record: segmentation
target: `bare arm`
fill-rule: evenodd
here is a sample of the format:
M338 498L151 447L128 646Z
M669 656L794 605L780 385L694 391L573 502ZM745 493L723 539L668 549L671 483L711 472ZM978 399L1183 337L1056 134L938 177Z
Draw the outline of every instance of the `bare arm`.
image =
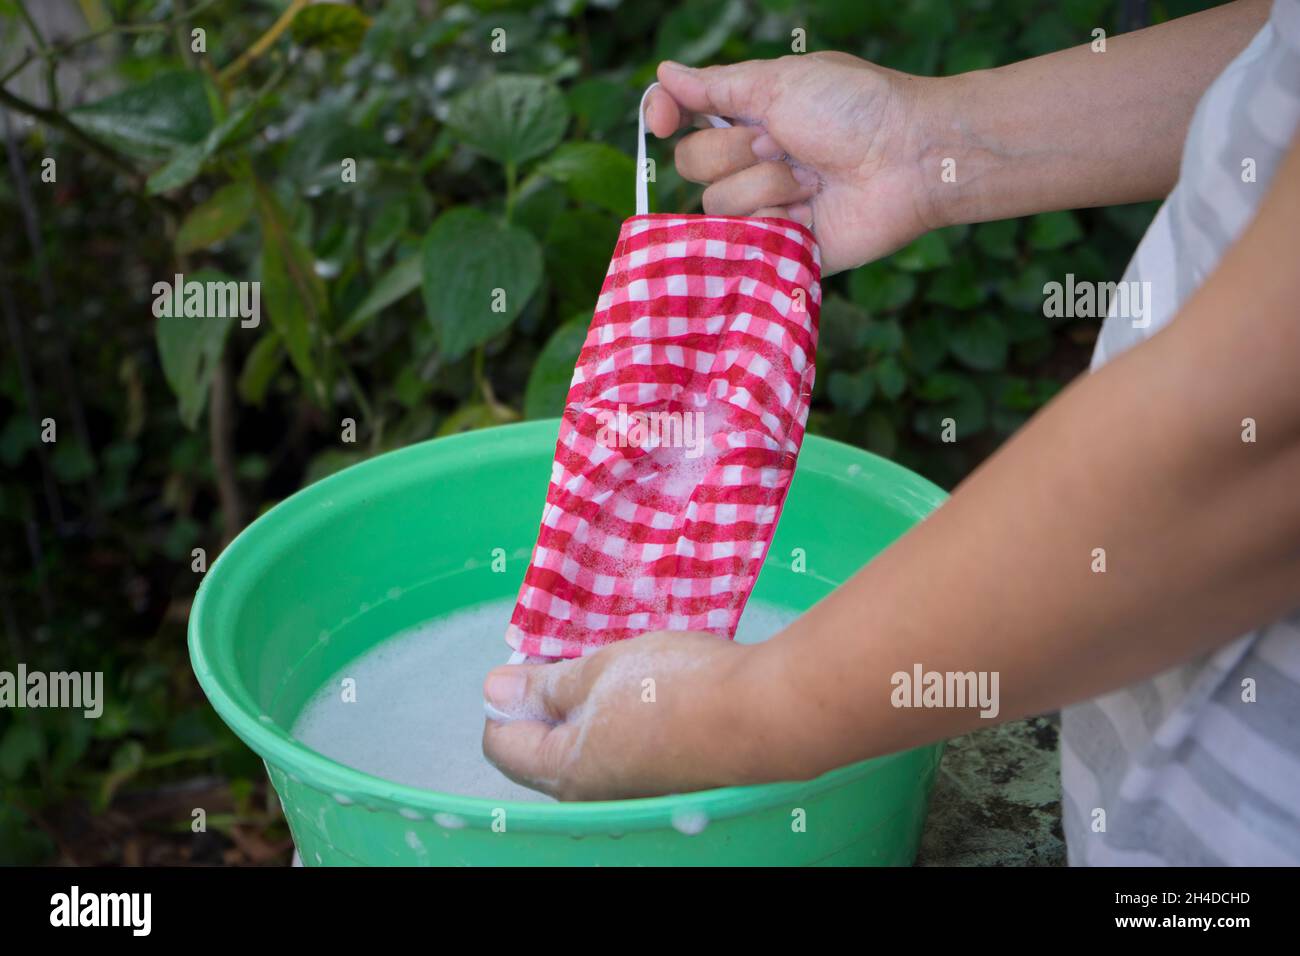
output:
M1195 106L1208 85L1245 46L1267 19L1270 0L1241 0L1139 31L1106 39L1105 53L1084 45L991 70L968 73L948 80L942 110L921 150L936 170L943 157L956 158L957 181L936 186L934 206L938 223L947 224L1008 218L1049 210L1126 203L1164 197L1176 182L1182 147Z
M730 783L806 777L849 762L967 732L986 723L974 709L894 709L890 700L896 671L997 671L1001 721L1050 709L1128 684L1214 648L1300 603L1300 270L1276 268L1275 250L1300 243L1300 147L1293 145L1254 222L1169 327L1067 390L958 488L946 504L771 642L751 649L700 634L653 634L622 642L578 662L497 669L484 692L505 713L545 713L550 721L488 722L484 751L511 776L569 798L588 798L662 793ZM647 708L638 694L644 677L655 677L660 702ZM1242 418L1258 422L1258 441L1242 442ZM1092 571L1095 548L1106 550L1106 573Z
M1108 40L1104 54L1084 45L1000 68L945 78L912 77L841 53L818 53L693 70L666 62L659 67L660 86L647 103L648 126L659 136L670 135L700 112L737 117L754 124L692 133L676 145L676 165L683 178L707 185L702 204L709 215L783 215L811 225L820 243L826 275L886 255L927 230L950 224L1012 217L1047 210L1127 202L1164 196L1175 181L1182 145L1196 103L1212 80L1261 27L1270 5L1264 0L1240 1Z
M921 663L928 671L1000 671L1002 720L1040 712L1134 682L1210 650L1300 603L1300 273L1276 267L1275 251L1300 241L1300 149L1294 143L1255 221L1171 326L1067 390L965 482L944 507L738 668L738 700L760 692L778 698L753 714L803 714L798 732L778 721L762 724L757 737L791 760L782 774L805 775L852 760L970 731L985 722L971 710L898 710L891 707L889 675ZM1255 444L1242 441L1242 419L1255 418L1259 431ZM1106 573L1092 571L1094 548L1106 549Z

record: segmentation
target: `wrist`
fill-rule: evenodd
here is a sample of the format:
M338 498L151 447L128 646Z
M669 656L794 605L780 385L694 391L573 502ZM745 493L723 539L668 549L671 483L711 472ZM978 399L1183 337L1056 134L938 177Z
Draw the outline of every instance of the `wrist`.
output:
M983 105L989 101L986 91L991 81L993 71L984 70L940 78L922 78L915 90L911 153L916 156L921 187L918 211L928 230L1001 217L993 207L994 177L999 159L991 132L991 124L983 114Z
M786 666L782 659L784 647L770 641L759 645L739 647L718 695L724 710L723 722L727 729L724 739L725 754L719 756L728 768L728 776L739 784L753 784L785 780L810 779L827 768L813 767L807 759L811 750L801 736L808 724L800 718L801 708L788 681L781 679Z

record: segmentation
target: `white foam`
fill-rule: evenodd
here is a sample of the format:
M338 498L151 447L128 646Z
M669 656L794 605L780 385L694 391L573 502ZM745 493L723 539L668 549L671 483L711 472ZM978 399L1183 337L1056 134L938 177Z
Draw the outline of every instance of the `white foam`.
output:
M337 761L382 778L430 790L500 800L550 800L547 796L509 781L481 755L483 722L482 681L489 670L505 661L509 651L501 637L515 605L512 598L491 602L430 622L388 639L337 673L309 702L294 725L293 734L301 743ZM739 643L758 643L785 627L797 615L774 605L750 602L737 629ZM349 677L355 682L355 701L344 702L342 681ZM450 828L459 820L438 821Z

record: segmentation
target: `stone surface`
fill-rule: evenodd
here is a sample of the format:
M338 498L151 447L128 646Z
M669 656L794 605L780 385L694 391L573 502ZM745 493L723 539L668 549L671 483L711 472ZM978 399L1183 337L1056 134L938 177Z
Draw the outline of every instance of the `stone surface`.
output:
M1059 717L1055 714L995 726L949 741L938 771L917 866L1032 866L1065 864L1065 849L1060 814L1060 784L1058 746Z

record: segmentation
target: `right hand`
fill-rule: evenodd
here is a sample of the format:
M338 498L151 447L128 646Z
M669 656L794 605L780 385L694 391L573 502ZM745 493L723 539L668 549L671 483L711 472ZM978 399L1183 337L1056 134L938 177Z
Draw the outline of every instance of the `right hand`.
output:
M824 276L883 257L937 225L922 165L925 142L921 121L931 113L918 105L939 81L893 72L846 54L826 52L694 69L665 61L658 69L659 86L646 103L647 126L661 139L694 122L696 113L723 115L756 125L697 131L679 141L674 158L679 172L688 181L709 185L702 199L706 215L777 216L794 219L812 227L821 249ZM932 176L939 183L937 163Z

